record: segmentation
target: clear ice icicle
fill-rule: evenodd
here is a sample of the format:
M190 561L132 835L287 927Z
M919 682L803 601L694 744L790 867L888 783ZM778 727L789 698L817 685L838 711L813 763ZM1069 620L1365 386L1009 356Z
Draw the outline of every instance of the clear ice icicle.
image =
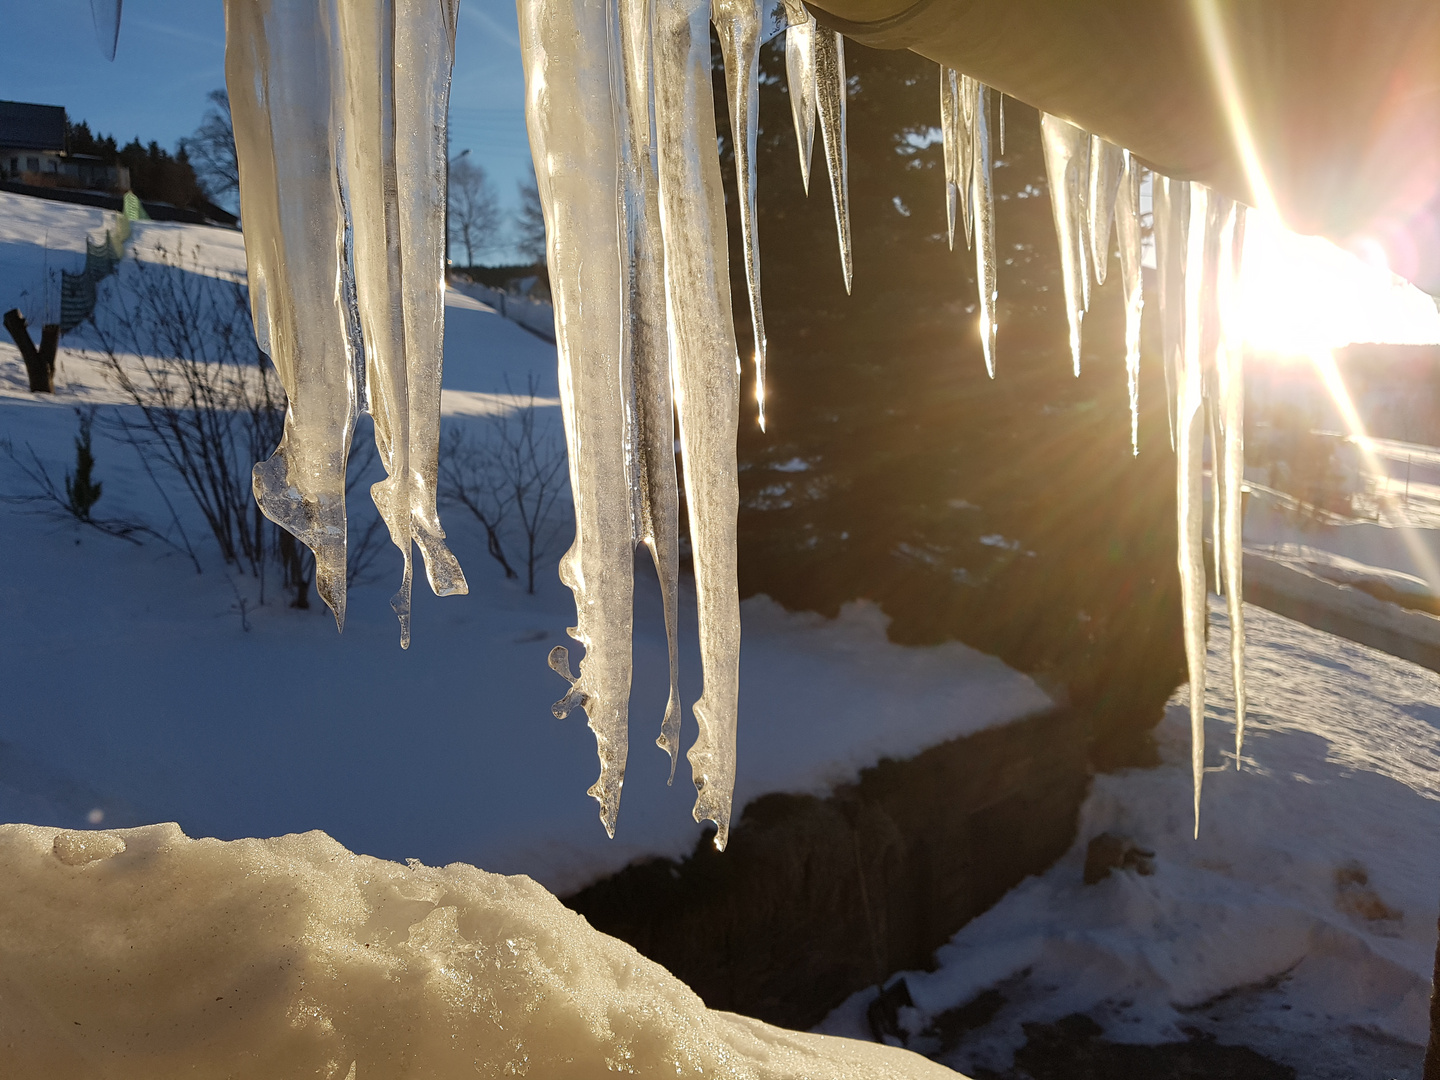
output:
M122 12L123 0L90 0L92 18L101 52L108 61L113 61L116 55Z
M760 288L755 157L758 128L758 73L762 23L768 0L714 0L712 16L723 52L731 121L744 258L755 347L756 391L759 427L765 430L765 385L766 343Z
M974 217L976 272L980 317L980 333L987 372L992 379L995 375L995 350L998 327L997 316L998 290L991 147L989 132L989 87L975 81L975 97L970 119L971 171L971 201Z
M1185 319L1185 274L1189 211L1189 184L1154 173L1152 190L1158 290L1162 327L1162 366L1166 385L1167 411L1172 449L1177 445L1176 407L1178 400L1178 375L1183 347Z
M848 195L848 165L846 145L846 114L847 88L843 35L820 27L815 40L816 87L820 127L826 155L844 279L847 294L851 291L853 272Z
M445 127L455 22L455 4L440 1L398 16L392 0L343 0L337 6L344 86L342 101L346 193L352 231L355 294L366 361L366 383L376 442L387 477L372 487L372 497L403 560L402 584L391 603L401 623L401 647L409 645L413 545L420 546L432 588L440 595L464 594L468 588L456 559L445 544L436 508L444 313L442 293L445 197Z
M1140 189L1140 167L1127 150L1123 156L1122 172L1115 203L1116 225L1125 309L1126 368L1131 424L1132 454L1138 454L1138 402L1142 315L1143 309L1142 236L1139 205Z
M624 76L624 159L626 228L628 244L627 321L631 405L630 413L633 481L637 505L636 539L649 549L660 581L667 640L670 688L657 744L670 756L672 784L679 754L682 711L679 696L678 632L679 544L674 418L665 299L664 259L652 136L651 95L651 0L618 0Z
M1005 95L1002 91L998 96L997 110L998 116L998 130L999 152L1002 157L1005 152L1005 139L1006 131L1005 108Z
M1041 113L1042 140L1056 232L1060 250L1063 288L1074 374L1079 377L1081 362L1081 328L1088 301L1088 277L1084 241L1086 220L1083 193L1088 185L1088 163L1089 137L1083 130L1056 116Z
M654 0L654 105L672 367L697 590L703 693L693 708L700 734L688 754L698 795L693 817L717 823L716 848L727 843L734 784L740 636L736 538L738 504L736 441L738 422L738 358L731 314L724 197L717 153L711 74L708 0Z
M804 11L803 5L798 5L804 17L797 22L794 15L786 32L786 55L787 85L797 142L803 187L808 196L817 112L816 55L816 38L821 32L812 16Z
M955 137L956 155L956 182L967 249L973 246L973 186L971 180L974 163L973 147L971 143L974 103L976 99L977 81L968 76L960 75L958 81L958 95L960 107L954 118L957 129Z
M254 466L254 494L263 513L310 548L316 558L316 588L343 630L346 593L346 461L357 408L357 390L342 261L345 226L332 104L336 85L342 81L334 45L335 10L323 0L262 3L257 0L226 0L226 79L234 120L250 298L258 344L274 363L288 398L283 436L272 457Z
M596 46L609 41L613 30L606 5L587 0L520 0L518 7L522 58L525 66L527 126L547 233L547 255L554 305L562 415L566 431L576 527L575 541L560 562L561 579L575 594L578 622L568 633L586 648L578 677L554 711L561 717L576 705L584 708L596 738L601 774L588 792L599 801L601 822L613 837L628 749L627 717L632 665L633 535L631 480L627 467L622 294L616 275L623 262L617 218L622 195L610 48ZM551 666L568 668L562 647L556 648Z
M1235 757L1238 770L1243 748L1247 703L1244 666L1245 634L1243 599L1243 549L1242 545L1244 461L1244 393L1243 346L1236 324L1236 295L1243 252L1246 207L1233 203L1221 234L1217 304L1221 325L1221 338L1217 360L1218 385L1224 444L1222 452L1223 485L1222 529L1227 606L1231 632L1231 659L1236 721Z
M940 110L946 191L947 232L950 250L954 248L955 223L957 196L960 124L959 105L959 76L955 70L941 65L940 70Z
M1103 285L1107 275L1110 241L1114 222L1115 204L1124 162L1124 154L1120 148L1095 135L1091 135L1087 199L1087 233L1090 261L1093 266L1096 283Z
M1200 801L1204 760L1204 714L1206 661L1207 588L1203 556L1203 445L1204 438L1202 350L1204 295L1204 255L1208 192L1202 185L1191 183L1183 282L1184 304L1183 345L1178 372L1176 422L1178 558L1182 597L1183 629L1189 680L1195 834L1198 838Z

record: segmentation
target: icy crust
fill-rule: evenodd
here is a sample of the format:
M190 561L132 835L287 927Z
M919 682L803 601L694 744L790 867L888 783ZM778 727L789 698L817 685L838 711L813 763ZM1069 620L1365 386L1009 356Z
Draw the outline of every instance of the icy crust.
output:
M173 823L105 833L73 833L27 825L0 825L0 1035L9 1074L29 1076L150 1080L201 1075L264 1080L287 1076L342 1078L518 1076L588 1079L616 1071L642 1077L937 1079L955 1074L905 1050L786 1030L709 1009L685 985L627 945L597 932L529 878L496 876L458 862L442 869L392 863L351 853L320 831L265 840L190 840Z

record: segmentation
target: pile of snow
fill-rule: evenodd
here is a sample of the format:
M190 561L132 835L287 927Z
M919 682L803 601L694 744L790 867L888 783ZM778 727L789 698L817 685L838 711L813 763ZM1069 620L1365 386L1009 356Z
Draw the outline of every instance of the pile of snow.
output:
M733 1014L711 1011L681 982L622 942L599 933L528 878L497 876L460 863L439 869L356 856L319 831L269 840L190 840L173 824L121 831L77 833L20 825L0 825L0 1038L7 1075L151 1080L204 1074L261 1080L300 1075L353 1080L522 1076L587 1079L611 1072L665 1077L938 1079L954 1074L907 1051L780 1029Z
M1004 1069L1026 1036L1021 1024L1086 1013L1099 1022L1111 1041L1147 1043L1181 1040L1197 1031L1249 1046L1299 1069L1301 1077L1354 1077L1367 1060L1377 1076L1415 1076L1427 1036L1440 866L1440 675L1247 605L1249 711L1242 767L1235 769L1227 626L1220 603L1212 598L1206 776L1198 842L1191 839L1189 740L1185 687L1178 691L1157 733L1164 765L1097 776L1082 813L1077 844L1050 871L1023 883L938 950L936 971L904 973L915 1008L900 1010L910 1047L940 1053L936 1018L994 988L1005 1000L992 1019L940 1058L961 1069ZM1083 883L1090 844L1104 833L1132 849L1133 859L1092 885ZM863 1034L873 989L856 995L817 1029L838 1034Z

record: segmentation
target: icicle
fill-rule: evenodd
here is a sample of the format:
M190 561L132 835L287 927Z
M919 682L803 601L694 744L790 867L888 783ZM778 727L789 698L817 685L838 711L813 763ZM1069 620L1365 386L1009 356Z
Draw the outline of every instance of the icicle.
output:
M817 31L815 50L817 98L820 125L826 156L836 220L842 267L847 295L851 291L853 272L848 195L848 164L846 146L846 112L847 86L844 55L844 38L838 33L822 28Z
M1005 100L1006 96L1002 91L998 95L998 103L997 107L998 115L999 154L1003 157L1005 153L1005 139L1006 131L1005 108Z
M1096 283L1103 285L1107 276L1110 242L1115 212L1115 203L1124 162L1124 154L1121 148L1091 134L1087 198L1087 229L1088 248Z
M657 744L670 755L672 784L680 748L681 708L679 694L678 635L679 541L674 419L665 300L664 260L652 137L650 0L619 0L619 16L625 96L625 203L629 246L628 341L633 402L629 415L634 430L627 440L633 452L633 470L639 480L631 485L638 495L636 539L649 549L660 581L667 640L670 688Z
M321 0L262 5L251 0L226 0L226 78L234 118L250 297L259 347L273 360L288 397L284 434L272 458L254 467L254 493L263 513L309 547L315 556L317 589L343 630L345 610L346 461L358 403L341 264L345 227L331 102L342 75L335 61L333 9Z
M1178 560L1181 583L1184 636L1190 688L1195 834L1198 838L1200 799L1204 760L1204 713L1206 662L1207 593L1203 555L1203 455L1204 423L1202 393L1202 372L1204 289L1204 256L1208 193L1202 185L1191 183L1183 284L1184 305L1183 344L1178 381L1177 424L1177 472Z
M1152 190L1154 230L1156 245L1157 279L1162 325L1162 366L1166 382L1167 411L1172 449L1177 447L1176 404L1178 400L1178 375L1183 345L1185 300L1184 281L1189 210L1189 185L1154 173Z
M1231 631L1231 658L1236 720L1235 758L1238 771L1243 747L1247 703L1244 670L1245 632L1243 605L1243 549L1242 545L1244 461L1243 427L1244 413L1243 345L1236 326L1235 298L1243 253L1245 206L1233 204L1229 216L1222 226L1219 266L1218 299L1222 335L1218 357L1218 383L1223 423L1223 539L1225 554L1226 597Z
M970 143L972 147L972 199L975 227L976 276L979 300L981 338L987 371L992 379L995 375L995 349L998 326L997 317L998 289L991 148L988 124L989 88L977 81L970 127Z
M1138 455L1138 399L1143 301L1142 244L1139 203L1140 189L1140 166L1126 150L1116 201L1116 228L1120 252L1120 261L1125 308L1126 367L1131 421L1132 454Z
M440 420L440 386L443 345L443 295L436 285L444 273L445 130L455 17L454 3L437 3L397 18L392 0L346 0L337 6L344 83L343 107L346 196L351 218L356 300L367 363L366 378L377 446L388 477L371 488L372 496L403 559L402 585L391 603L401 623L401 646L409 647L413 543L420 546L433 590L440 595L464 594L468 588L456 559L446 546L436 507Z
M740 193L739 209L753 332L755 341L756 394L760 429L765 430L765 383L766 341L761 301L757 228L755 151L758 128L758 74L761 27L767 0L713 0L713 17L724 57L734 148L737 189Z
M1088 163L1089 137L1078 127L1053 115L1041 113L1042 138L1055 227L1060 249L1063 286L1074 374L1079 377L1081 361L1081 328L1088 301L1088 275L1086 264L1084 233L1085 220L1082 193L1088 186Z
M791 11L791 21L786 33L786 54L787 84L800 161L803 187L808 196L817 112L816 55L816 37L821 33L813 17L795 0L799 15ZM787 12L792 5L787 0Z
M958 93L960 108L955 117L957 128L955 143L957 152L956 169L956 182L967 249L973 246L973 185L974 149L971 141L974 105L978 84L972 77L961 75L958 81Z
M1224 592L1222 564L1223 550L1221 522L1222 482L1220 459L1221 425L1217 365L1223 330L1218 302L1222 231L1233 207L1232 200L1209 191L1207 198L1204 236L1201 323L1201 366L1205 416L1208 429L1211 461L1211 530L1213 573L1217 595Z
M1212 574L1216 594L1224 596L1225 584L1223 576L1223 547L1221 521L1222 491L1222 480L1220 463L1221 429L1218 412L1219 404L1215 391L1212 372L1205 382L1204 405L1211 461L1211 532Z
M688 754L698 794L693 816L717 823L716 846L722 849L727 841L734 781L740 638L736 541L738 502L736 435L738 424L738 364L730 301L724 198L716 150L709 38L708 0L654 0L654 101L671 354L696 581L704 688L693 708L700 734Z
M577 537L561 561L561 579L574 591L578 624L568 632L586 648L577 680L554 710L561 717L576 705L584 708L597 741L601 775L588 792L599 801L601 821L613 837L626 761L628 696L630 688L633 579L632 505L626 457L626 389L623 378L623 313L616 273L623 264L617 219L622 193L610 50L599 46L613 34L606 5L587 0L519 0L519 28L526 79L527 124L547 233L547 254L554 301L561 404L569 449Z
M123 0L90 0L93 21L101 51L108 61L113 61L116 55L122 12Z
M958 176L959 142L959 102L958 75L955 70L941 65L940 70L940 109L946 189L947 230L949 246L953 252L954 242Z

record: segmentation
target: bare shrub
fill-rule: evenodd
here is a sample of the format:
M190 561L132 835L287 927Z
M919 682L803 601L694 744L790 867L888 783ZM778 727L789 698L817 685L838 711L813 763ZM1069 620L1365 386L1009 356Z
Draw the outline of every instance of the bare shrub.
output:
M453 428L442 441L440 457L440 497L448 505L467 510L485 531L489 554L500 564L507 578L518 578L516 564L523 568L528 592L534 594L537 568L553 553L561 524L557 519L556 504L565 487L567 458L564 444L555 431L540 422L536 377L530 376L525 395L513 395L516 407L486 418L477 431Z
M250 318L248 291L242 281L209 276L192 256L187 265L176 253L161 250L154 261L133 260L109 284L95 313L91 331L99 347L90 354L102 364L127 403L106 418L111 435L131 445L180 528L170 492L176 482L199 513L225 562L259 581L262 604L269 571L277 570L292 607L307 608L314 571L312 555L294 537L264 517L253 497L252 466L270 455L283 433L286 398L274 366L257 345ZM362 574L381 547L377 517L353 544L348 577ZM348 493L375 456L367 443L366 451L352 457Z

